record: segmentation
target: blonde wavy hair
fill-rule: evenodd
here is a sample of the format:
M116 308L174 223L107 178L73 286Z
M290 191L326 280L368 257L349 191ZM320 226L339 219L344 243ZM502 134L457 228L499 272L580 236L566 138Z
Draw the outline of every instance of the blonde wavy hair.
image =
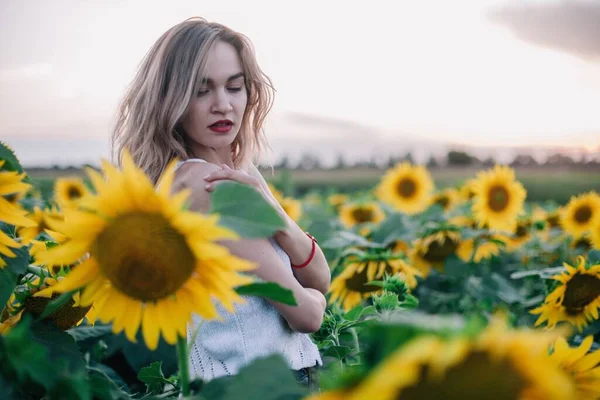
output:
M193 157L187 144L185 134L179 123L202 83L208 53L219 41L231 44L238 52L245 78L248 101L239 132L231 147L234 166L238 168L249 162L256 162L264 149L269 147L263 130L265 119L273 104L274 91L271 81L258 66L252 44L246 36L218 23L208 22L204 18L194 17L177 24L164 33L151 48L145 56L117 111L117 120L111 138L112 159L121 165L123 151L128 150L136 164L156 183L167 164L176 157L182 160Z

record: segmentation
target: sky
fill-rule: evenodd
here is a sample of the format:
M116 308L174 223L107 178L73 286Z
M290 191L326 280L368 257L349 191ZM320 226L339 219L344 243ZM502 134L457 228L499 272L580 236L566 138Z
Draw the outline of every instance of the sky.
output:
M599 28L585 23L600 7L584 10L571 5L591 5L593 0L541 1L480 0L344 1L305 0L301 2L251 1L222 1L60 0L49 2L26 0L1 0L0 11L0 139L7 141L30 162L51 162L64 156L73 161L106 154L105 144L114 120L115 110L140 61L156 39L168 28L193 15L220 22L249 36L255 47L259 64L271 78L277 91L273 110L267 124L267 135L275 145L273 150L290 151L299 143L306 149L323 146L339 152L347 141L355 146L346 150L359 152L371 143L370 151L411 143L418 147L446 143L486 147L529 146L575 147L600 151L600 63Z

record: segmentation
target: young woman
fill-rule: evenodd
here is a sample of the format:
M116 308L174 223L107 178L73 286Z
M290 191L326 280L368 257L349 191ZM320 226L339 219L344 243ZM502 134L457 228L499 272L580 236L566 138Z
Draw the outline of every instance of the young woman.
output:
M223 321L202 321L197 317L189 326L188 339L193 340L189 366L193 375L206 380L233 374L254 359L275 353L282 355L300 379L314 387L314 367L322 365L320 354L308 334L319 329L326 304L325 295L330 285L330 269L318 244L285 214L254 164L266 144L262 126L272 104L273 90L269 79L258 66L251 43L245 36L217 23L210 23L200 18L192 18L176 25L163 34L148 52L119 110L119 116L113 136L113 148L118 158L124 149L128 149L136 162L155 182L170 160L176 157L181 161L175 177L174 190L191 189L191 209L207 213L210 206L210 193L220 181L229 180L251 185L269 201L286 222L286 228L267 239L222 242L233 254L257 263L255 274L264 280L275 282L293 291L298 305L290 306L250 296L231 314L220 308ZM239 199L239 207L244 207L244 199Z

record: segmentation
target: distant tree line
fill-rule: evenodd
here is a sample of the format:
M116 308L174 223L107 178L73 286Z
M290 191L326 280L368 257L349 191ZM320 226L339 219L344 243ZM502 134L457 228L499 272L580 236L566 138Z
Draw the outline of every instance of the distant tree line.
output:
M414 157L410 151L400 156L389 156L382 159L374 156L369 160L348 161L341 153L337 155L335 163L331 166L325 167L321 159L314 154L304 153L296 162L292 162L287 156L283 156L273 167L277 169L302 170L325 169L370 168L386 169L405 161L415 163ZM585 154L577 159L561 153L553 153L544 162L540 162L530 155L524 154L517 154L509 164L513 167L596 167L600 167L600 157L591 157ZM431 169L448 166L455 167L490 167L497 163L493 157L481 159L465 151L449 150L445 156L441 157L430 156L424 165Z

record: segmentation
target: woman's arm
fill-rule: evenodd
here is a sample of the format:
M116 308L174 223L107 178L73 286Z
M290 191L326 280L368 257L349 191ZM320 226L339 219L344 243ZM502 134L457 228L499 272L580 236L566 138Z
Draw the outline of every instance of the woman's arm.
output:
M291 329L305 333L318 331L322 322L326 302L324 297L320 292L302 287L289 269L285 266L273 247L266 239L242 239L238 240L226 240L218 242L229 249L232 254L255 263L257 268L252 272L263 280L274 282L292 291L298 306L290 306L269 300L286 320ZM202 178L208 174L221 169L214 165L206 163L189 163L182 166L176 174L173 190L188 188L192 190L190 210L207 213L210 208L210 194L205 188L206 181Z
M312 241L296 223L290 217L286 215L286 228L277 232L275 238L284 251L288 254L291 260L292 264L300 265L306 261L311 253L312 245ZM328 292L331 280L331 271L327 261L320 247L315 243L316 247L314 257L308 265L300 269L294 268L293 273L302 286L315 289L324 294ZM259 179L261 185L266 193L267 193L276 201L266 182L256 167L252 164L249 168L249 174Z

